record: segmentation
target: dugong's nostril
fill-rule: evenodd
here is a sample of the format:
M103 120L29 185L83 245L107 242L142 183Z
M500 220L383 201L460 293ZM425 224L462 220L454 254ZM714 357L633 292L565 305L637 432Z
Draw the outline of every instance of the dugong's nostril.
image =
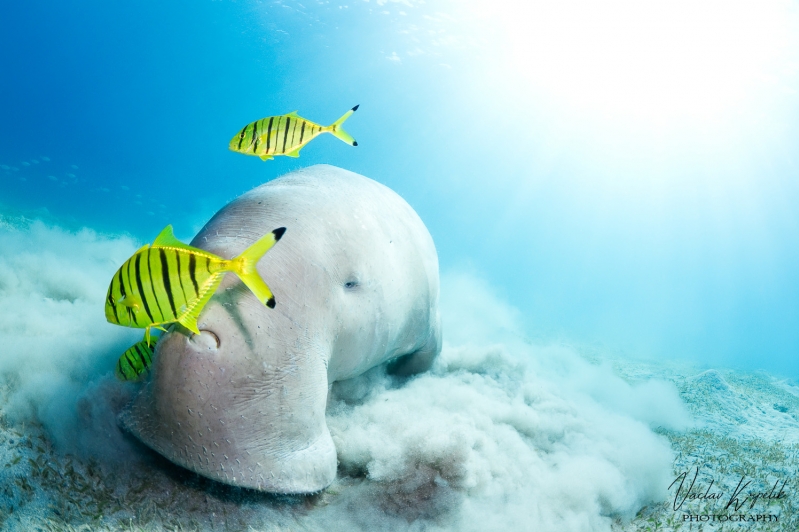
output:
M200 330L200 335L196 334L192 335L189 341L196 349L203 350L215 350L219 348L221 343L219 337L214 333L208 330Z

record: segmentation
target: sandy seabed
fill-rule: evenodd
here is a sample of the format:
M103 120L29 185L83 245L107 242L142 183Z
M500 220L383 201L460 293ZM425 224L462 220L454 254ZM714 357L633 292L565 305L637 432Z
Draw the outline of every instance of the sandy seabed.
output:
M329 489L311 496L273 496L222 486L179 468L130 441L128 460L89 457L59 452L40 424L12 424L4 416L0 421L0 523L2 530L450 530L473 529L459 519L482 494L472 492L475 488L441 456L415 456L416 464L392 475L381 470L379 453L358 448L363 443L349 443L348 452L369 454L366 458L343 457L338 477ZM799 518L795 481L799 460L799 386L767 374L695 369L689 366L662 366L618 360L612 362L614 370L630 383L655 376L674 383L696 422L684 430L655 429L669 444L673 452L669 482L677 481L631 515L615 515L612 507L584 511L583 519L561 521L529 501L529 519L523 507L505 498L495 507L498 512L515 512L511 530L602 530L625 531L674 530L798 530ZM393 402L410 383L395 384L376 372L360 384L378 387L371 400L356 399L355 407L331 394L331 429L339 445L344 431L369 430L344 426L363 416L376 415L376 405L382 393L382 403ZM475 522L483 530L506 530L508 513L493 518L485 507ZM480 377L481 367L454 370L462 377L498 379L502 376ZM574 501L564 500L545 498L555 515ZM770 499L746 499L752 491L784 496ZM705 498L685 497L698 466L699 470L692 493ZM125 394L101 393L122 405ZM462 451L456 443L442 444L447 453ZM744 478L745 487L738 492L736 503L728 504ZM429 430L426 437L450 437ZM681 491L677 485L683 472L686 479ZM352 411L337 418L336 409ZM440 367L433 379L443 379Z
M790 380L775 377L764 372L753 373L728 370L699 370L689 365L664 367L617 361L615 366L623 376L634 379L648 374L674 382L695 420L694 426L683 431L657 430L668 439L675 454L673 465L673 483L665 501L643 507L629 523L614 523L613 529L621 531L690 530L756 530L789 531L799 530L799 494L796 489L796 474L799 469L799 387Z
M117 417L136 391L136 385L118 383L112 375L115 360L141 333L105 324L102 309L108 278L140 244L127 237L100 235L89 230L74 232L33 220L0 215L0 428L0 530L40 530L467 531L528 531L551 532L675 530L799 530L795 476L799 465L799 387L791 381L760 373L709 369L678 362L645 362L599 356L561 345L538 346L524 339L518 311L496 297L493 289L471 273L442 274L442 313L446 345L431 371L404 381L389 377L378 367L355 379L335 384L329 394L327 420L340 458L337 478L327 490L308 496L276 496L224 486L172 465L118 430Z

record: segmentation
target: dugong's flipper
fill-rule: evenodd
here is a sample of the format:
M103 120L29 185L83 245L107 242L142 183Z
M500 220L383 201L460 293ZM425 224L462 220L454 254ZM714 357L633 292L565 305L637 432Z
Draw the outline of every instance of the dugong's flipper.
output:
M435 359L442 349L442 342L440 316L435 316L435 325L427 342L420 348L416 351L399 357L391 361L388 365L387 369L388 373L402 377L409 376L424 372L430 369Z

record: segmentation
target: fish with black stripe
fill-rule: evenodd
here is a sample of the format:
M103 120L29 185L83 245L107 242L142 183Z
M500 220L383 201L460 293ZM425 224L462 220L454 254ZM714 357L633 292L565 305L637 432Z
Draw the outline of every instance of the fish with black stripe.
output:
M150 337L151 346L145 338L138 342L126 350L119 359L115 370L115 374L118 379L122 381L134 381L140 379L142 375L148 371L151 365L154 352L154 347L159 338L156 337Z
M300 117L296 111L285 115L267 117L248 124L234 136L229 145L230 150L248 155L258 156L265 161L280 155L291 157L299 157L300 150L313 139L323 133L330 133L351 146L357 146L358 142L342 128L342 124L358 109L359 105L356 105L330 126L322 126Z
M211 253L180 242L173 234L172 226L168 225L158 236L152 245L147 244L141 248L121 266L112 279L107 294L105 313L108 322L128 327L145 328L145 340L149 345L151 328L164 329L164 325L176 322L198 335L197 318L220 284L225 273L234 272L262 303L271 308L275 308L275 300L271 291L256 270L256 263L284 234L285 228L281 227L265 235L232 260L226 260Z

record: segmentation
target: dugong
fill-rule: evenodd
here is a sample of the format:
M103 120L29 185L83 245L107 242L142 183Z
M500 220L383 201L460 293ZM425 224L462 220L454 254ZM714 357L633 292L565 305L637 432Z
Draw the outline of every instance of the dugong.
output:
M284 237L257 263L257 271L274 292L276 308L267 308L234 276L227 276L198 318L200 336L176 325L159 340L150 376L120 419L123 427L148 446L180 466L223 483L275 493L311 493L325 488L336 478L337 454L325 418L327 396L331 383L356 376L377 365L390 361L389 369L404 376L427 370L441 349L438 260L432 238L418 215L398 194L375 181L337 167L318 165L290 173L249 191L222 208L190 243L225 258L233 258L265 233L286 226Z

